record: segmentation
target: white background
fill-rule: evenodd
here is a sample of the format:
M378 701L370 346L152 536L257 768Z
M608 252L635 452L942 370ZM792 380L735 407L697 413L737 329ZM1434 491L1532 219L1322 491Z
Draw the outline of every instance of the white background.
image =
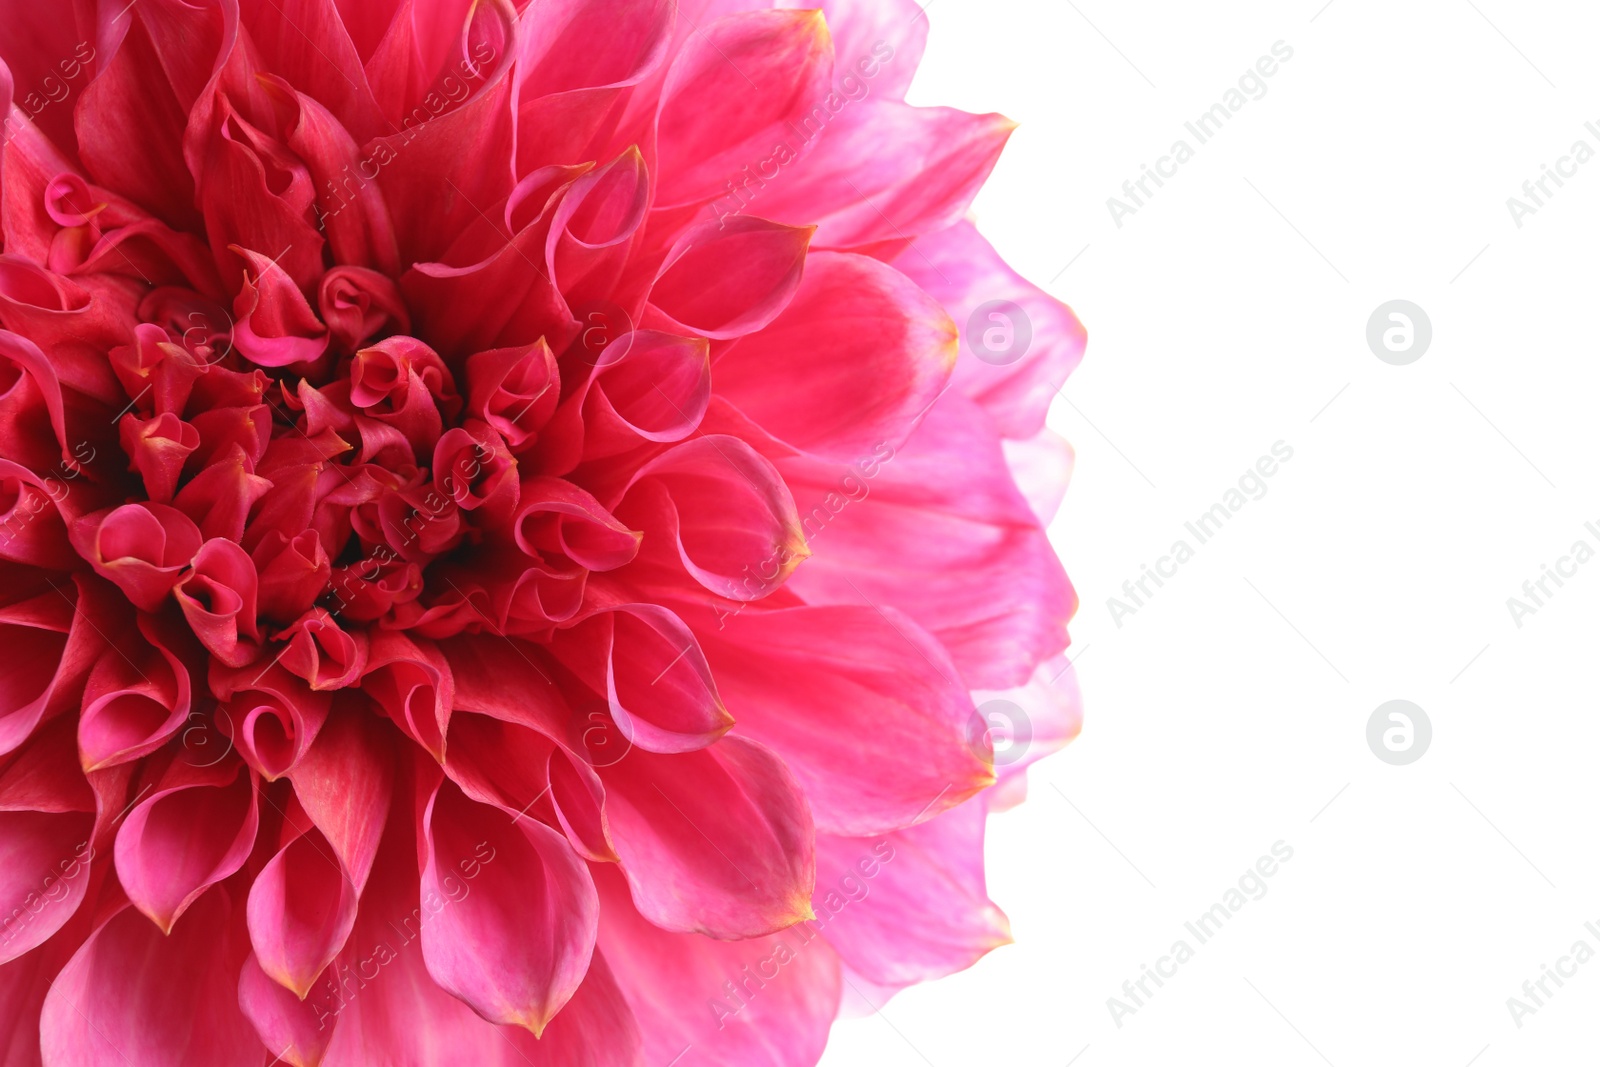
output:
M1594 1063L1600 960L1587 964L1518 1029L1505 1003L1581 938L1600 951L1600 865L1595 858L1596 648L1600 561L1589 563L1518 629L1505 602L1597 525L1595 307L1600 159L1588 164L1518 229L1505 202L1568 150L1600 116L1599 15L1591 4L1464 0L1116 3L1111 0L933 0L931 44L911 101L1006 113L1022 124L976 208L980 229L1019 270L1073 306L1090 330L1088 354L1050 420L1078 448L1077 476L1053 533L1083 600L1071 632L1087 709L1084 735L1065 752L1033 768L1029 803L990 821L990 894L1010 915L1016 940L963 974L895 997L880 1015L838 1024L825 1067L1244 1064L1489 1066ZM1280 39L1295 50L1267 87L1119 230L1105 201L1161 154ZM1105 1002L1161 955L1279 839L1295 858L1119 1030ZM1279 439L1295 458L1120 629L1105 601L1160 556ZM1412 766L1390 767L1369 752L1364 731L1374 708L1395 697L1417 702L1433 721L1432 747ZM1368 316L1396 297L1420 304L1432 320L1432 347L1409 367L1380 363L1364 340Z

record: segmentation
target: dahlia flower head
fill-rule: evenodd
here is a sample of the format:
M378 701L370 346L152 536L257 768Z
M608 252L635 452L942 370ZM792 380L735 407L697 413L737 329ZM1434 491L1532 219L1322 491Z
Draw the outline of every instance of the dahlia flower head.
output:
M1085 335L1070 311L1012 273L965 217L1013 127L1005 118L904 103L927 26L912 0L552 0L0 0L0 228L0 1063L54 1067L517 1067L782 1067L815 1063L841 1007L964 968L1009 936L982 875L985 816L1021 797L1023 767L1077 732L1075 685L1062 655L1075 596L1043 532L1063 490L1071 452L1043 426L1049 400L1081 356Z

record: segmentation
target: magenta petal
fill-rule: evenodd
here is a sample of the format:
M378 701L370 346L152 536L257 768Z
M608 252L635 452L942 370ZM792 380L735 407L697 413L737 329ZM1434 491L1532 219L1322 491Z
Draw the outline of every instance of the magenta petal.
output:
M640 912L663 929L702 932L721 939L762 936L811 917L808 899L814 877L811 812L795 778L769 748L731 735L693 754L660 755L636 749L615 766L601 769L610 834Z
M72 917L87 893L93 851L89 835L94 821L91 813L0 810L0 964L5 964L48 940Z
M669 330L717 339L737 337L764 328L787 306L799 283L812 233L811 227L789 227L750 216L719 221L711 220L689 230L677 241L650 290L650 302Z
M254 1026L261 1043L292 1067L317 1067L333 1035L333 1028L312 1004L302 1001L282 985L267 976L253 954L246 961L239 977L239 1008Z
M743 441L733 437L703 435L669 449L639 468L617 507L620 520L645 532L644 545L655 563L669 561L681 565L696 582L720 596L743 601L769 595L808 555L804 532L789 489L771 463Z
M337 856L358 891L366 884L388 815L395 759L388 738L369 732L359 718L366 710L336 707L308 754L288 772L298 800Z
M864 461L902 442L944 389L956 358L956 330L941 306L898 271L865 256L818 253L808 257L806 273L794 300L772 324L734 344L715 364L715 390L768 433L799 450L837 461Z
M325 838L314 829L289 841L266 865L251 886L247 906L248 925L258 967L280 985L303 999L323 970L339 952L354 925L357 912L357 890L341 866L333 861Z
M251 770L236 762L198 769L180 761L173 764L157 789L130 811L116 836L115 861L120 880L133 904L164 931L170 932L175 922L205 890L242 867L255 841L258 817L256 784Z
M721 632L702 634L718 680L728 689L730 708L736 708L740 732L771 747L799 780L825 832L858 836L886 832L928 818L993 783L988 754L969 740L973 704L945 650L915 623L888 607L818 606L771 611L751 610L725 616ZM774 677L806 678L804 686L772 686Z
M609 868L595 871L602 898L601 946L639 1020L645 1043L645 1063L666 1065L689 1048L697 1063L712 1067L811 1067L820 1056L830 1027L838 1013L842 986L838 957L809 922L756 940L725 941L662 930L634 908L622 879Z
M423 929L422 948L429 972L444 988L465 1001L492 1023L524 1027L538 1036L575 993L587 969L597 933L598 903L587 869L561 835L536 820L473 803L447 780L435 791L425 815L426 862L422 874L422 895L449 901Z
M674 62L663 89L656 133L661 145L659 204L666 207L706 201L718 195L742 166L770 155L774 143L788 138L813 105L827 96L833 61L832 43L820 11L748 11L711 22L692 36ZM687 26L701 26L701 20L685 17Z
M793 165L793 174L781 174L750 196L749 210L781 221L806 221L819 225L813 242L820 247L840 249L869 248L943 230L961 220L998 158L1015 124L1001 115L973 115L950 108L917 108L894 100L867 99L843 109L815 138L815 147ZM881 150L885 143L897 146L893 153Z
M262 1046L238 1008L227 939L219 936L231 909L220 889L198 902L196 908L166 936L131 907L124 906L107 917L57 976L44 1003L41 1028L44 1063L66 1067L124 1063L129 1067L259 1067L264 1058Z

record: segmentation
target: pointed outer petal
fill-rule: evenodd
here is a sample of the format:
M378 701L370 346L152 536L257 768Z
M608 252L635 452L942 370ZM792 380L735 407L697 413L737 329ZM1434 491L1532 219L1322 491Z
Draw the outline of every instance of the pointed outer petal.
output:
M790 227L747 215L722 221L710 220L698 224L678 238L651 287L649 297L659 323L668 330L718 339L740 337L768 326L791 300L799 284L813 230L810 226Z
M108 630L109 647L99 655L88 677L78 729L80 760L87 771L133 760L155 751L175 734L191 714L191 673L182 656L191 655L190 639L177 632L184 627L167 625L149 616L139 616L136 628Z
M288 772L298 800L342 864L358 892L365 887L386 822L394 780L394 749L390 736L373 728L364 718L371 713L357 701L340 701L305 757Z
M640 535L621 523L587 491L564 479L536 476L522 481L519 508L512 520L511 531L518 547L529 556L538 559L553 557L566 559L589 571L602 572L617 569L632 561L638 553Z
M258 966L276 982L303 1000L315 981L343 947L355 923L359 893L319 832L315 828L285 844L257 875L248 894L247 923Z
M478 352L468 357L465 363L467 411L470 416L484 420L500 434L514 452L534 442L555 411L561 389L555 357L543 337L533 344Z
M162 503L170 502L187 459L200 445L200 436L194 426L169 411L148 420L131 413L125 415L119 422L119 433L124 452L128 455L130 468L141 475L149 498Z
M89 836L95 818L88 812L0 811L0 963L8 963L49 939L73 916L87 892L89 863L92 853Z
M680 565L701 585L722 597L742 601L761 599L778 588L809 554L800 519L787 486L772 464L739 438L719 435L696 437L657 456L638 470L615 509L621 522L644 531L643 558L656 566Z
M564 197L553 218L546 253L552 279L572 307L581 307L609 296L621 274L635 237L645 220L650 196L649 170L637 146L632 146L613 161L580 177Z
M719 683L726 690L742 734L772 747L799 779L824 832L861 836L885 832L931 817L993 783L992 758L968 738L974 707L943 647L917 625L890 607L840 606L747 611L723 617L720 633L709 619L695 622Z
M813 900L821 932L844 962L878 987L897 988L942 977L968 967L992 949L1011 942L1009 923L1003 912L988 899L984 876L984 828L988 810L984 796L972 799L930 821L876 838L848 838L817 835L817 886Z
M543 823L469 800L451 781L442 781L424 812L421 846L425 857L421 893L453 901L422 928L422 949L429 973L447 991L459 997L492 1023L525 1027L537 1037L573 995L583 978L593 951L598 921L598 901L588 871L560 834ZM474 870L478 876L469 883L463 877Z
M258 576L249 555L232 540L212 539L203 544L194 556L191 569L174 588L174 596L195 634L218 661L230 667L241 667L254 661L260 651L261 636L256 624Z
M769 327L736 343L718 357L714 368L715 390L766 431L795 448L827 459L850 460L867 458L884 445L898 445L944 389L957 355L957 330L940 305L898 271L866 256L817 252L808 258L806 273L796 297Z
M400 264L394 229L375 177L382 160L363 157L355 139L314 96L296 92L289 83L277 78L263 78L263 86L292 116L286 124L285 143L308 167L315 199L312 210L325 232L335 263L376 268L391 276L399 274ZM372 133L382 120L373 113ZM308 0L331 7L333 0Z
M443 761L450 714L454 704L455 689L450 665L436 645L426 640L415 641L401 633L376 628L372 633L368 660L361 687L382 712L393 720L398 727L439 761Z
M1075 464L1075 451L1066 439L1046 428L1033 437L1025 439L1005 439L1001 442L1006 464L1025 499L1042 526L1048 527L1060 510Z
M241 18L267 69L283 77L286 82L306 89L306 98L321 101L330 113L327 120L349 131L345 136L364 142L387 129L370 90L361 61L334 0L275 0L275 5L240 4ZM304 159L311 161L291 135L288 146ZM317 185L320 190L323 180L319 175Z
M246 862L255 843L259 814L254 772L241 763L229 761L208 767L195 767L180 759L171 764L158 789L131 810L116 835L115 862L118 877L134 905L165 932L206 889L234 873Z
M661 928L728 939L763 936L812 917L808 902L815 877L812 849L813 827L811 812L797 780L770 749L735 734L697 752L663 755L635 749L622 763L601 770L610 836L641 914Z
M296 282L276 263L267 256L235 245L233 250L248 262L249 268L243 287L234 301L235 323L233 341L239 352L256 365L274 368L313 363L326 351L330 339L326 327L319 321Z
M607 866L592 869L602 898L600 945L638 1021L645 1043L644 1063L668 1064L687 1047L694 1049L682 1062L700 1067L810 1067L818 1061L840 1004L841 983L837 955L807 922L758 940L723 941L660 929L634 907L620 874ZM746 990L730 997L728 987L738 989Z
M238 999L240 1010L253 1026L262 1044L277 1054L280 1061L294 1067L318 1067L334 1031L312 1004L301 1000L292 992L268 976L252 953L245 963L238 982Z
M963 221L942 232L925 235L895 260L895 266L940 300L963 331L962 349L953 378L953 387L981 405L1008 439L1033 437L1043 426L1049 404L1083 356L1087 334L1071 309L1014 273L970 222ZM1009 330L1012 343L1019 341L1019 325L1007 310L972 321L980 306L1002 300L1018 309L1029 328L1026 348L1014 355L999 353L1007 361L999 365L979 359L975 342L982 343L986 332L996 327ZM981 350L996 358L994 346L986 344Z
M724 734L734 723L721 701L714 678L694 635L676 614L655 604L626 604L602 610L576 626L556 631L547 647L550 654L594 691L606 694L611 715L627 742L652 752L673 753L702 749Z
M41 1030L44 1062L55 1067L95 1067L104 1063L137 1067L257 1067L264 1059L263 1049L238 1008L233 975L237 962L224 935L231 909L227 896L219 890L199 901L191 914L166 936L126 904L108 916L57 976L44 1003Z
M991 423L972 403L951 392L934 405L915 434L879 467L866 496L843 499L837 470L803 459L780 460L778 466L794 493L813 545L814 557L789 583L797 594L811 603L870 603L903 611L947 648L966 687L1001 689L1024 683L1039 661L1067 646L1066 625L1076 606L1076 596L1042 527L1013 483Z
M724 194L724 188L749 163L769 157L774 144L793 136L794 127L827 99L833 66L833 46L821 11L774 10L734 14L703 26L675 57L663 88L656 132L659 145L658 207L672 207L704 202Z
M474 853L483 836L471 837L465 871L458 865L448 893L419 893L418 833L408 805L396 821L405 823L389 832L347 949L317 984L302 1006L311 1011L311 1026L324 1025L333 1038L319 1067L600 1067L639 1067L637 1029L604 961L596 954L578 991L539 1039L519 1027L497 1028L438 986L427 970L419 938L454 909L471 904L497 865L507 862L503 850L485 863Z
M452 717L445 772L471 799L549 822L552 816L566 834L573 849L585 858L598 862L614 862L617 858L605 832L604 789L589 763L570 754L558 740L525 725L482 714L457 711Z
M916 0L820 0L834 46L834 89L847 99L856 99L864 82L867 94L877 99L903 99L921 60L928 31L928 20ZM818 6L818 0L777 0L778 9Z
M335 343L344 351L353 352L380 332L406 334L411 330L410 316L397 284L388 276L360 266L339 266L324 275L319 287L319 310Z
M509 225L477 219L477 226L489 225L494 248L486 257L461 267L444 262L416 262L400 281L419 330L430 338L444 355L456 357L492 348L530 345L543 338L558 352L579 332L577 324L550 278L543 259L554 204L580 168L550 167L523 178L506 209Z
M268 781L276 781L309 752L329 713L332 698L328 693L311 691L304 681L276 662L255 663L232 670L223 670L217 660L212 660L209 679L211 692L223 702L215 712L220 725L250 767Z
M85 88L74 112L77 140L85 168L93 182L140 204L177 229L191 232L201 229L201 217L196 210L194 182L182 151L190 101L177 98L142 20L136 12L113 55L102 57L104 68ZM197 53L213 42L202 37L195 42Z
M278 661L285 669L308 682L314 691L333 691L356 685L365 670L368 651L368 637L364 628L346 632L326 609L314 608L277 635L275 640L288 640L288 646L278 657Z
M62 514L61 508L68 489L58 477L41 476L17 463L0 458L0 558L54 570L76 569L83 565L68 539L68 518Z
M159 608L203 543L198 526L182 511L166 505L143 502L97 512L74 523L69 532L74 548L100 575L118 585L139 610L153 612Z
M759 189L755 209L773 219L817 224L816 246L835 249L862 248L889 241L903 241L950 227L961 219L994 166L1015 124L1001 115L973 115L950 108L918 108L891 100L864 100L833 115L825 108L819 110L827 123L819 137L815 122L800 127L802 136L815 145L780 176Z
M503 202L514 184L511 55L516 13L505 0L475 3L469 15L477 40L469 46L468 85L482 83L459 107L439 92L431 96L440 108L420 104L401 117L389 117L401 130L364 146L368 157L381 165L377 179L395 225L402 263L438 260L455 235ZM443 11L442 3L416 5ZM380 94L380 106L390 107Z

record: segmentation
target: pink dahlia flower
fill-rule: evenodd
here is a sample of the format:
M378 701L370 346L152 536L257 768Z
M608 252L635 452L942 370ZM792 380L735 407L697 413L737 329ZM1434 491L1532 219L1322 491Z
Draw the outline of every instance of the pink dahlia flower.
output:
M926 26L912 0L829 0L823 12L753 0L0 0L0 228L0 1044L4 1064L83 1067L800 1065L815 1062L846 992L875 998L966 966L1008 936L981 871L985 815L1018 795L1018 770L1076 729L1062 657L1074 595L1044 536L1069 454L1042 426L1048 400L1082 353L1083 333L1069 311L1014 275L962 217L1012 129L1007 120L903 103Z

